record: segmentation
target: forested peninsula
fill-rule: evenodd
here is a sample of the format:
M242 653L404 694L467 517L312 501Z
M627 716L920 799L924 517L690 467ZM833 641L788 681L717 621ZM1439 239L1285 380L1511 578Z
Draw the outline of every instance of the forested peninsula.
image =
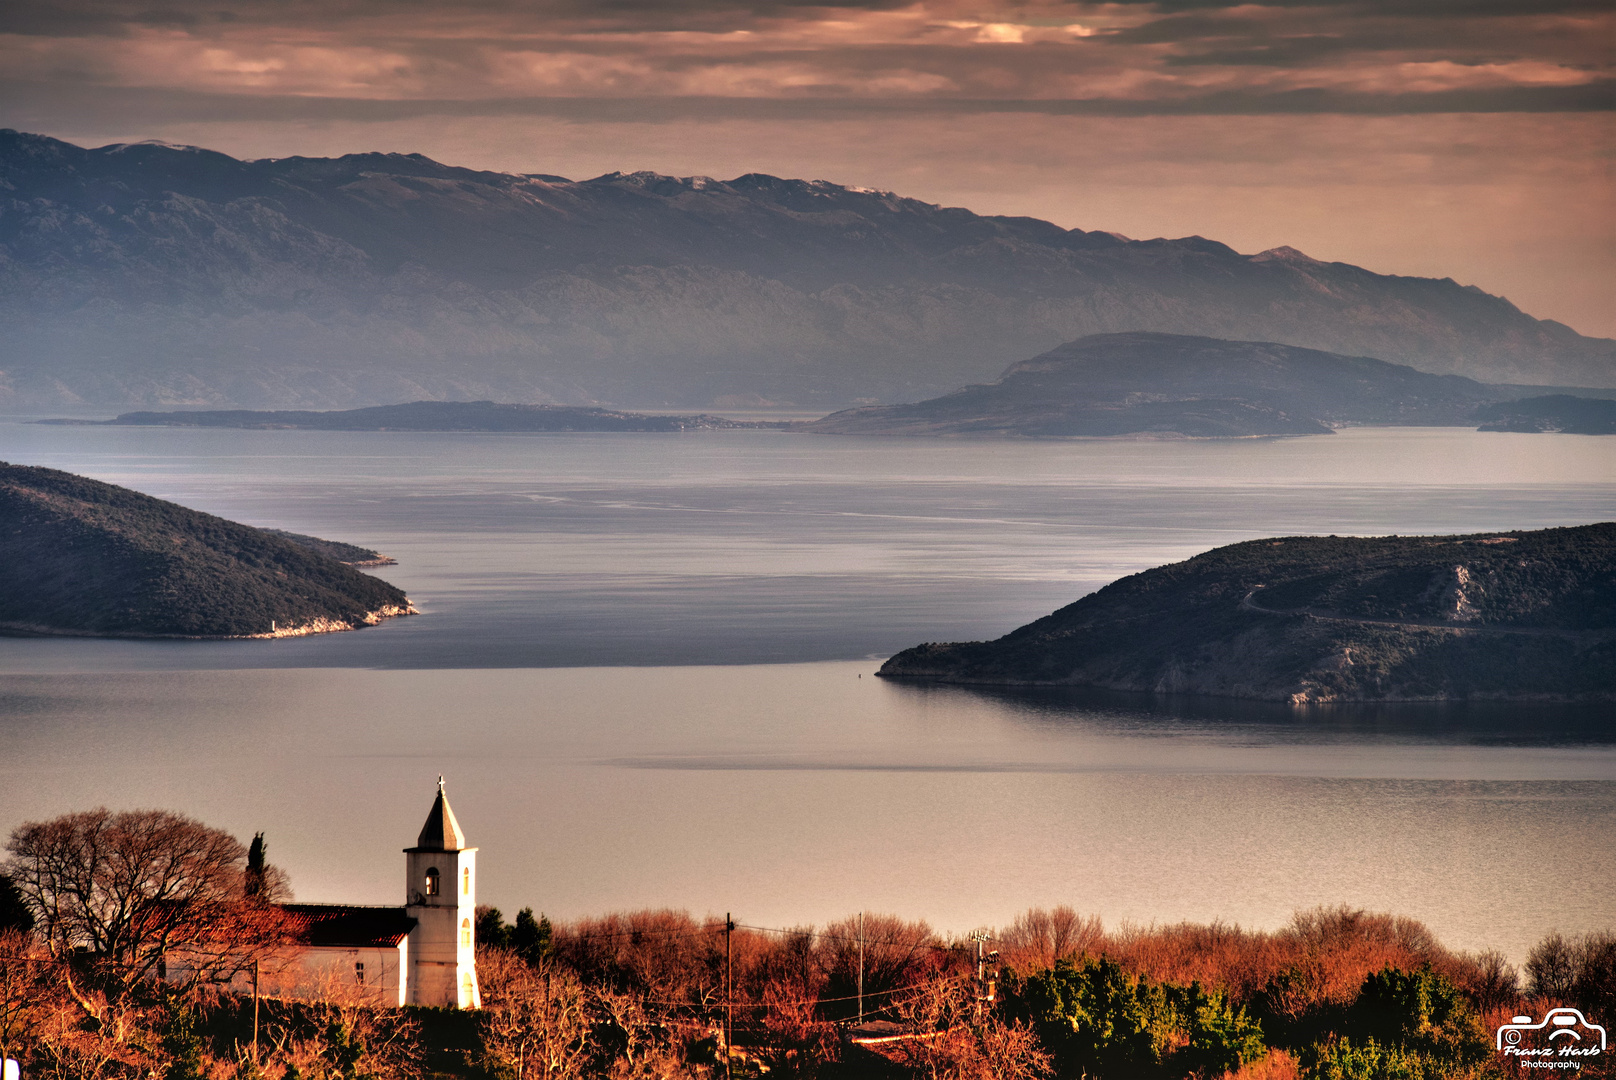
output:
M355 569L332 554L356 563L377 563L387 558L364 548L253 528L120 487L58 470L0 463L0 633L172 638L282 637L354 629L414 611L405 592Z
M1478 699L1616 700L1616 522L1586 526L1497 534L1403 537L1282 537L1230 545L1125 578L994 641L919 645L892 656L878 672L882 676L956 683L1087 686L1163 693L1198 693L1305 704L1318 702Z

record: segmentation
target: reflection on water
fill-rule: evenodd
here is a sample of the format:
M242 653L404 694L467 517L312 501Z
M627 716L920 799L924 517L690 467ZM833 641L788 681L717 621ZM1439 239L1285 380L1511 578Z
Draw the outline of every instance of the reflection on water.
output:
M1616 748L1609 740L1507 744L1448 734L1418 709L1317 726L1242 707L1187 711L1132 702L895 686L873 677L869 662L779 666L381 671L326 669L0 675L0 821L11 823L98 804L177 807L245 836L263 829L302 898L390 903L398 887L398 850L411 842L439 773L447 775L461 823L480 850L485 899L509 911L529 904L560 917L644 904L739 912L766 926L825 920L863 909L901 912L952 930L1009 922L1025 906L1065 903L1117 920L1223 919L1272 928L1300 907L1344 903L1418 916L1457 948L1499 947L1517 957L1552 926L1568 932L1611 924L1616 860Z
M1028 905L1065 903L1116 920L1226 920L1273 928L1300 907L1344 903L1418 916L1457 948L1499 947L1518 959L1551 926L1569 933L1616 923L1616 747L1603 709L1508 705L1283 708L1261 704L1083 692L900 685L872 678L875 657L921 641L996 636L1118 576L1233 541L1270 534L1486 531L1616 519L1616 440L1435 430L1348 431L1328 438L1207 444L897 442L733 432L692 436L503 436L0 427L0 459L80 471L232 518L376 546L401 560L380 574L406 587L427 614L356 633L287 641L198 643L0 639L0 827L99 804L177 808L245 836L263 829L303 900L397 903L400 849L412 841L440 772L480 858L487 901L564 916L664 903L779 926L886 909L954 930L1007 922Z
M1529 528L1616 518L1616 439L1435 429L1354 429L1323 438L1192 443L1108 442L1037 443L831 438L748 431L673 435L536 436L42 427L0 423L0 459L78 471L238 520L375 546L401 560L378 574L404 587L427 615L335 637L228 643L24 642L0 649L0 670L148 667L492 667L770 663L885 656L920 641L995 637L1121 576L1223 544L1272 534L1457 532Z
M1616 744L1616 727L1609 702L1574 703L1471 701L1315 704L1301 709L1275 702L1111 691L1084 687L1029 687L940 685L908 680L891 680L900 692L927 697L962 695L992 700L1008 714L1035 725L1109 724L1120 730L1161 732L1179 736L1191 731L1215 733L1224 738L1248 737L1266 742L1432 741L1455 746L1564 746Z

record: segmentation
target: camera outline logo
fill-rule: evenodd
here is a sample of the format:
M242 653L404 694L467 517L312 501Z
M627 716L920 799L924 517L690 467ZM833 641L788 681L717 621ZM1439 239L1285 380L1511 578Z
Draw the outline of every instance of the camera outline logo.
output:
M1579 1026L1598 1034L1599 1044L1597 1052L1590 1045L1585 1052L1599 1053L1605 1051L1607 1046L1607 1034L1605 1028L1586 1019L1578 1009L1570 1007L1558 1007L1548 1011L1541 1022L1533 1023L1530 1016L1513 1016L1512 1022L1497 1027L1495 1046L1502 1052L1519 1052L1525 1037L1524 1033L1552 1029L1548 1039L1549 1046L1553 1048L1555 1039L1566 1036L1575 1041L1564 1046L1580 1046L1584 1036L1575 1029Z

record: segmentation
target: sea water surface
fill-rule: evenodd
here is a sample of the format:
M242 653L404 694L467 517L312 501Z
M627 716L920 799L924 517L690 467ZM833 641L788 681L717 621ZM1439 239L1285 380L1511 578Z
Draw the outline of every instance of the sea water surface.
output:
M441 772L470 841L481 846L482 900L566 917L632 906L679 906L776 927L886 910L956 931L1008 922L1029 905L1069 904L1114 922L1218 919L1272 928L1303 907L1341 903L1421 917L1454 948L1499 948L1517 959L1550 927L1573 933L1616 923L1616 723L1605 708L1481 705L1312 708L1062 691L1000 691L894 685L872 677L880 658L915 642L997 636L1121 575L1263 535L1497 531L1616 519L1616 439L1438 429L1360 429L1309 439L1208 442L986 442L825 438L768 432L527 436L55 427L0 422L0 460L70 469L234 519L373 546L401 560L377 573L407 589L424 614L354 633L272 642L149 642L0 638L0 827L97 804L172 807L245 836L262 830L302 900L391 903L403 892L401 848L412 843Z

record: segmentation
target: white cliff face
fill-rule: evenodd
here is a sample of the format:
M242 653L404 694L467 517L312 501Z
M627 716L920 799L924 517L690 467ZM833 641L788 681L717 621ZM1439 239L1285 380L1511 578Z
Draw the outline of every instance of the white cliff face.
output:
M1475 601L1484 591L1479 582L1475 581L1467 567L1460 565L1454 567L1452 573L1453 579L1446 592L1442 608L1444 617L1449 621L1457 623L1477 622L1481 617L1481 612Z
M277 624L268 632L242 636L251 639L271 639L307 636L317 634L355 630L362 626L374 626L387 618L419 614L412 602L404 605L387 605L367 613L358 620L358 625L351 621L321 617L314 618L297 624L284 626Z

